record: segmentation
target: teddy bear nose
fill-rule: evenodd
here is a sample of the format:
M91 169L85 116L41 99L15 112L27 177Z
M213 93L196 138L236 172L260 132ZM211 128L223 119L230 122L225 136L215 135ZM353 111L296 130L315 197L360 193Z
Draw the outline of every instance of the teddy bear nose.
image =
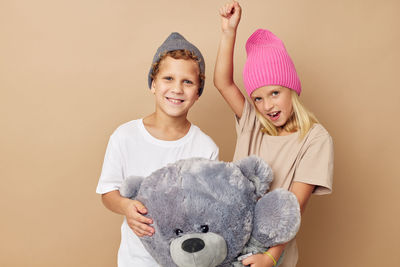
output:
M182 244L182 249L187 252L192 253L193 253L197 252L201 250L205 247L205 243L199 238L192 238L185 240Z

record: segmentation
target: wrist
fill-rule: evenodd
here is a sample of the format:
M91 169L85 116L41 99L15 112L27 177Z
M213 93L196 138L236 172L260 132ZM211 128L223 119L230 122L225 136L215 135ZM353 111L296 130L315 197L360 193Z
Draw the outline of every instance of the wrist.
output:
M263 254L264 258L265 257L267 261L272 262L273 265L271 266L276 266L277 264L277 260L278 262L279 258L277 258L270 253L269 251L265 251Z
M128 198L125 198L123 197L120 202L121 212L122 210L123 215L125 215L126 216L131 209L132 204L132 200Z
M222 29L222 34L227 37L234 37L236 36L237 28L230 28L228 29Z
M277 263L282 255L285 247L286 246L282 244L280 245L274 246L269 248L266 252L262 253L267 257L271 259L270 260L272 263L275 259L275 262L273 263L277 264Z

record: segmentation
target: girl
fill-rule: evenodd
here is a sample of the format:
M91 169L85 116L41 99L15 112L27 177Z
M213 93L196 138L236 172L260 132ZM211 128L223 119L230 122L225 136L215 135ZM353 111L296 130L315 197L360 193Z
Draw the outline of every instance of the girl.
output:
M219 12L222 19L222 33L216 63L214 77L214 83L236 116L237 142L233 161L235 161L252 154L260 156L270 165L274 172L274 179L271 186L271 190L280 187L288 189L296 195L300 205L302 215L311 194L331 194L332 186L333 160L333 147L332 140L329 134L317 120L300 102L301 85L292 61L287 52L281 40L269 31L260 29L254 32L248 39L246 44L247 58L243 73L245 89L251 101L247 100L233 81L233 54L237 27L241 17L241 6L235 1L221 8ZM265 253L251 256L241 262L252 267L265 266L274 266L291 267L296 266L298 256L296 242L292 240L286 244L269 248ZM284 257L280 257L285 249Z

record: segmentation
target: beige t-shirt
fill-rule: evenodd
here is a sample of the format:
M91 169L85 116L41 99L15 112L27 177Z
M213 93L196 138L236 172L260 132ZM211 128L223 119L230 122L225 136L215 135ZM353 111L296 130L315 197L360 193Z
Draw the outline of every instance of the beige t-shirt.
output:
M320 195L332 193L333 167L333 145L332 138L323 126L319 124L314 124L305 137L300 141L298 132L284 136L271 136L261 132L262 126L258 119L257 119L254 106L246 99L243 111L241 118L237 120L236 126L237 134L237 142L233 161L236 161L250 155L256 155L262 158L269 164L273 171L274 175L274 179L271 185L271 190L278 188L282 188L289 189L293 181L316 185L314 192L312 193ZM298 255L297 247L294 239L285 247L285 253L284 260L281 267L292 267L296 266Z

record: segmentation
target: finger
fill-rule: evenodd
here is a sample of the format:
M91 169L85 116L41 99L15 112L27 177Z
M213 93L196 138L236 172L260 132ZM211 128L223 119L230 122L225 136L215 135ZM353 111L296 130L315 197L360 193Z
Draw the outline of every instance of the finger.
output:
M147 212L147 210L145 206L140 202L136 200L134 200L134 205L138 212L140 212L142 214L146 214Z
M146 236L152 236L153 233L148 232L138 228L132 228L131 226L131 228L137 236L141 237Z
M239 4L238 3L235 7L235 11L237 11L234 13L241 14L242 10L241 12L241 8Z
M152 224L153 222L154 221L150 218L144 216L139 213L137 213L132 216L132 218L133 220L138 222L142 224Z
M226 8L225 7L221 7L221 11L220 12L223 17L226 17Z
M226 16L225 10L222 6L219 10L219 14L223 17L227 17Z
M131 228L135 234L139 237L142 237L146 235L138 231Z
M148 235L152 235L154 232L154 228L144 224L141 225L140 226L139 224L138 229L142 230L142 232L144 232Z
M223 8L223 12L222 10L223 14L221 15L225 18L229 19L230 18L232 14L231 14L229 9Z
M230 15L234 13L234 8L232 4L228 4L230 5L227 5L226 12L227 15Z
M154 232L154 228L151 227L145 224L139 223L136 221L132 221L128 222L128 224L132 230L134 230L135 233L138 233L142 235L149 235L151 236Z
M242 261L242 264L246 266L248 266L254 263L252 259L252 256L251 256L247 258Z
M226 16L227 14L228 4L226 4L222 7L224 15Z
M148 225L153 223L153 220L149 218L143 216L139 214L136 214L136 216L132 216L132 217L126 219L132 224L135 225L135 226L144 230L149 229L147 230L152 230L153 228Z

